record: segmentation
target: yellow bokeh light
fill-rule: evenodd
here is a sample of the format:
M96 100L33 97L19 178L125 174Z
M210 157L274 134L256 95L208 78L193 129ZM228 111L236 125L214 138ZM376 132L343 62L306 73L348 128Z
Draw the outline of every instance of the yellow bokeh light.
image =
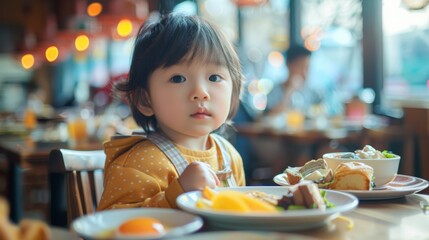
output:
M92 17L98 16L101 12L103 8L101 3L95 2L90 4L89 4L87 8L87 14Z
M46 59L50 62L54 62L58 57L59 56L59 52L58 48L54 46L51 46L47 48L45 52Z
M133 29L132 23L131 21L127 19L124 19L120 21L117 26L117 31L118 35L122 37L126 37L130 35Z
M23 55L21 59L21 63L24 69L29 69L34 66L35 60L33 55L31 54L27 54Z
M79 35L75 40L75 46L76 50L81 51L85 51L89 46L89 38L85 35Z

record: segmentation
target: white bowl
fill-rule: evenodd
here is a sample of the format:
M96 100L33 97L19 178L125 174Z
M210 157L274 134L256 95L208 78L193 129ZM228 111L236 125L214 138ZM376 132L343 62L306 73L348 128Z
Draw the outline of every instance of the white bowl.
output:
M369 159L362 159L344 158L340 157L346 154L351 154L351 152L337 152L335 153L327 153L323 155L323 159L327 162L329 168L331 168L334 172L336 168L340 163L349 162L360 162L366 164L370 166L374 169L374 181L376 188L389 183L394 180L398 171L400 160L400 156L394 155L397 157L391 158Z

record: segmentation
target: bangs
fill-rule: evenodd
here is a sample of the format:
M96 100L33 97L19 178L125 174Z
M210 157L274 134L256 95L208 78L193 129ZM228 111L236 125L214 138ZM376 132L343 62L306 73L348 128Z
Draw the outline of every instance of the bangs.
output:
M199 32L195 38L191 40L191 47L185 51L189 54L187 54L177 61L182 62L190 63L196 60L206 62L222 66L228 66L227 61L222 47L219 42L212 38L207 37L208 33Z
M226 51L221 43L218 36L207 23L198 22L193 19L193 21L189 21L189 17L188 19L178 22L179 26L171 26L176 24L165 25L166 28L171 27L172 31L164 31L171 34L163 38L166 44L159 44L162 46L167 46L167 48L159 51L155 60L155 65L162 67L167 67L184 62L189 63L195 60L200 61L208 62L219 65L228 66L228 62L225 53Z

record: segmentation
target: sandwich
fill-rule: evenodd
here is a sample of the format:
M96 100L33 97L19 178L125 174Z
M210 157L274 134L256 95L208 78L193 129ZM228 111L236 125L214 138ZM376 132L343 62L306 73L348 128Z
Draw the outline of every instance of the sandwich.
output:
M305 180L293 186L286 195L285 195L278 201L277 205L287 210L300 209L313 209L317 208L318 209L325 210L327 206L325 200L320 191L318 187L315 183L311 181Z

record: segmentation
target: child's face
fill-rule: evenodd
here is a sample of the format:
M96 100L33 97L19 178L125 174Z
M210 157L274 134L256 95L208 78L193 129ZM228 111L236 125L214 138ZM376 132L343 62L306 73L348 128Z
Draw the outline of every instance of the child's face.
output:
M226 120L230 110L232 91L232 81L231 76L227 67L218 65L214 63L207 63L195 58L195 61L179 63L166 68L157 68L149 78L149 94L150 106L143 109L142 113L146 115L150 115L154 114L162 131L171 137L200 137L208 134L222 125Z

